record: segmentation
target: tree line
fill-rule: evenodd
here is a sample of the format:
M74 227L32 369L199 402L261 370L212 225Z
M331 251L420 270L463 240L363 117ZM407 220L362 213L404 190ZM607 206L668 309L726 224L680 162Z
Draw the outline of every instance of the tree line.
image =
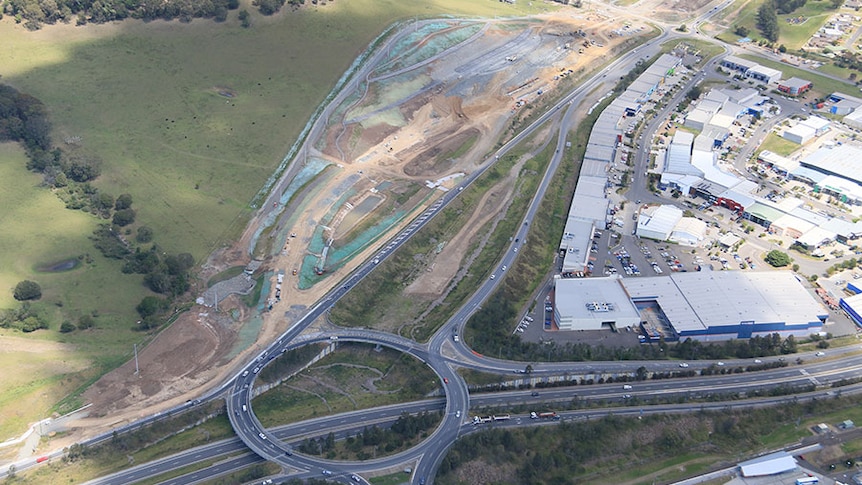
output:
M196 18L212 19L218 22L226 21L229 11L239 9L239 0L5 0L0 11L0 19L4 14L13 16L16 22L23 24L28 30L38 30L42 25L49 24L75 22L77 26L89 23L102 23L121 20L129 18L145 20L172 20L177 19L182 22L189 22ZM253 0L252 5L256 6L262 15L272 15L280 11L286 0ZM242 9L239 16L243 27L250 27L249 13ZM295 9L305 4L305 0L287 0L288 4ZM318 4L318 0L312 0L312 4ZM325 4L325 0L320 0L320 4Z
M158 19L169 20L178 19L186 23L195 18L211 18L221 22L227 19L228 11L239 8L239 0L7 0L3 5L3 13L13 16L17 22L22 23L29 29L34 30L38 29L44 24L67 23L75 21L78 26L90 23L102 23L130 18L145 20L154 20Z

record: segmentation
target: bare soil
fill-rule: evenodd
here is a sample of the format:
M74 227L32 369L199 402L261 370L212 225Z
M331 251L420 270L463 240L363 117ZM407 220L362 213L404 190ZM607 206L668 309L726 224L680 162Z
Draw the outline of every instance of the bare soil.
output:
M456 69L471 67L462 63L471 59L463 50L423 67L416 75L440 77L440 88L427 91L396 106L404 119L403 127L370 117L358 123L344 123L344 119L332 120L320 140L310 140L311 152L338 165L338 171L322 186L305 190L310 201L296 217L298 223L289 230L297 235L266 261L264 269L287 270L281 298L263 318L263 326L256 343L229 361L225 357L231 353L243 323L253 315L234 297L219 304L219 310L197 306L184 313L137 355L141 373L136 376L134 360L102 377L82 397L91 404L89 415L72 424L76 429L64 439L71 442L191 399L229 378L238 367L295 321L296 315L322 297L333 286L378 248L370 246L353 257L352 262L332 272L324 281L307 290L298 290L290 268L300 268L318 221L332 208L336 189L362 172L362 191L374 186L366 181L394 181L401 188L405 182L423 184L452 174L473 172L518 112L517 100L536 102L540 88L546 97L562 82L554 78L564 69L585 70L606 59L617 45L631 38L609 37L610 30L621 28L624 17L564 9L532 26L529 34L541 39L539 46L514 53L517 60L506 63L498 50L521 32L491 24L487 34L466 49L484 53L502 63L479 73L471 86ZM434 260L432 269L410 285L406 293L431 299L441 296L463 263L468 249L482 229L511 197L518 170L485 195L461 233L446 243L445 251ZM249 263L254 233L269 208L265 207L252 220L240 240L213 253L201 269L201 282L229 267ZM582 27L604 47L591 46L578 54L579 40L569 35ZM473 136L477 139L470 149L457 159L440 159L439 155L453 153ZM506 94L533 77L537 80L515 94ZM240 318L232 319L230 310L240 311ZM635 26L645 25L637 19L626 22ZM448 188L454 187L458 179L443 183ZM348 228L337 227L339 234L348 234ZM410 199L424 198L425 192Z

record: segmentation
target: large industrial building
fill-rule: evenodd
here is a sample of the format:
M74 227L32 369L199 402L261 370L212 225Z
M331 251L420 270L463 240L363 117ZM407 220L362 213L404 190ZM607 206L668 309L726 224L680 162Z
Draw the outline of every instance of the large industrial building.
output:
M619 277L609 277L605 278L565 279L557 279L555 314L557 325L560 330L576 330L615 329L626 327L638 327L641 320L638 311L626 293Z
M682 62L681 58L664 53L624 92L618 96L602 111L593 127L587 145L577 184L567 218L559 249L563 254L562 273L574 273L587 271L591 242L595 229L605 229L612 221L610 202L607 196L610 185L608 172L615 159L621 156L618 147L625 133L626 126L634 122L635 117L641 108L664 83L680 81L681 76L675 74Z
M597 330L608 327L630 326L636 317L628 312L632 304L637 310L637 320L643 332L654 339L663 338L669 341L690 338L702 341L715 341L769 335L775 333L785 336L805 337L822 330L829 313L802 285L790 271L741 272L734 271L703 271L652 277L569 279L557 280L555 314L560 330ZM607 305L608 311L594 312L585 305L594 302Z

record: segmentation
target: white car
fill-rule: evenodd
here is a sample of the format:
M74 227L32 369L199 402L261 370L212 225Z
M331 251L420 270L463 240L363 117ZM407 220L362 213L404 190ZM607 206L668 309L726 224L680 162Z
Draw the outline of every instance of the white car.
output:
M754 362L756 364L761 364L763 361L760 359L755 359Z
M681 362L679 365L680 368L688 368L689 366L689 364L684 362Z
M725 366L725 363L720 361L716 363L718 364L716 365L721 366Z
M507 267L506 265L503 265L501 269L503 270L501 271L506 271Z
M490 275L490 279L493 280L494 280L496 275L495 274L491 274L493 275Z
M823 351L819 351L815 353L815 356L820 357L827 355Z

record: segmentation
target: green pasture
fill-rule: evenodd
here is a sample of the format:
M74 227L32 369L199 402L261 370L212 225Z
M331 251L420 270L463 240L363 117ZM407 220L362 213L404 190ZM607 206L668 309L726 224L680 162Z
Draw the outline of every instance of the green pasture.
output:
M811 0L791 14L783 15L778 15L779 37L777 45L784 44L789 50L796 50L803 46L812 35L837 11L830 8L830 2L826 0ZM757 26L757 10L764 1L756 0L748 2L741 0L724 10L728 15L733 12L740 12L732 18L724 18L730 27L717 37L733 45L740 37L733 32L737 26L745 26L749 32L748 37L756 41L763 39ZM798 24L790 24L786 19L800 17L806 17L806 22Z
M759 31L756 26L757 18L757 10L762 2L762 0L736 0L732 5L722 10L721 14L724 21L730 26L727 30L716 37L730 44L734 44L740 37L733 32L737 26L742 26L748 29L749 33L748 36L753 39L760 39Z
M35 352L20 343L0 354L5 369L18 369L0 376L0 439L23 433L28 423L47 417L53 406L75 388L128 359L134 342L143 343L145 336L130 330L137 318L134 308L146 292L138 275L122 275L119 263L102 257L87 238L98 221L84 212L67 210L61 201L49 191L40 187L41 177L26 170L23 150L15 143L0 144L0 204L4 209L0 217L0 308L16 308L21 305L11 297L15 284L24 279L34 280L42 286L43 297L30 306L51 323L49 329L28 333L0 328L0 337L47 342L43 351ZM65 319L75 322L83 314L95 315L95 328L64 334L59 333L60 322ZM79 266L71 271L55 272L40 271L40 267L69 259L78 259ZM34 343L33 348L43 348Z

